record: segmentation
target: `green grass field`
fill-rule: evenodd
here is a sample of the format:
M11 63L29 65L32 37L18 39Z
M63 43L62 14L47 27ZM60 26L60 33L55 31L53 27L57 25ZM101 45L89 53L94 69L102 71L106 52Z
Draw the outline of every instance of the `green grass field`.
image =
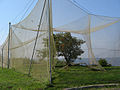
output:
M69 69L64 69L56 68L53 79L53 83L54 87L49 88L47 88L52 90L55 89L53 90L58 89L67 88L74 87L78 87L87 85L100 84L118 83L120 83L120 67L106 67L106 69L105 67L106 71L92 71L90 68L78 66L73 66L71 67L67 68Z
M0 90L31 90L45 88L46 87L45 84L42 83L42 84L37 80L30 77L27 76L29 75L22 74L18 72L15 72L15 71L11 69L12 70L5 69L1 70L3 69L0 69Z
M40 81L32 78L33 77L28 77L27 75L16 72L12 69L8 70L9 69L0 69L0 90L17 90L15 89L22 90L39 90L45 88L43 89L50 90L60 90L64 88L77 87L83 86L85 85L102 84L116 83L120 83L120 67L105 67L106 71L93 71L89 68L88 67L76 66L72 66L66 69L61 69L61 67L56 67L55 71L53 73L53 87L49 87L44 83L40 83Z

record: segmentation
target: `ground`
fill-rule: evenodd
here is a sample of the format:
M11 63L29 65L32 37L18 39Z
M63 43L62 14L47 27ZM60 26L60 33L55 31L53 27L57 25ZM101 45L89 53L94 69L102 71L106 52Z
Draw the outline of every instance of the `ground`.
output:
M54 87L51 88L51 90L54 89L58 89L59 87L59 89L63 88L78 87L88 85L99 84L103 84L116 83L120 83L120 76L119 78L120 72L120 67L105 67L106 71L93 71L89 68L80 66L73 66L71 67L67 68L69 69L62 69L58 68L60 67L56 68L54 75L53 82Z
M12 69L7 70L9 69L0 69L0 90L33 90L37 88L38 89L45 88L46 87L45 84L41 84L38 80L31 78L33 77L28 77L28 75L22 74L18 72L16 72Z
M9 69L0 69L0 90L12 89L13 90L19 89L22 90L31 90L38 89L38 90L43 88L47 90L60 90L64 88L80 87L81 86L97 84L103 84L116 83L120 83L120 68L119 66L105 67L106 71L92 71L90 68L82 66L72 66L68 68L55 67L57 68L52 72L53 74L53 82L52 80L53 86L50 87L49 85L43 83L41 84L38 80L31 78L33 77L28 77L27 75L17 72L12 69L8 70Z

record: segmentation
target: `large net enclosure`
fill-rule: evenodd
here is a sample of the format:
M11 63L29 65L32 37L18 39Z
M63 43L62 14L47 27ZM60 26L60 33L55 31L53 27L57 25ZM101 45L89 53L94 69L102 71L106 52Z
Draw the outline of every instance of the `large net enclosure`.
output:
M84 51L84 54L83 52L79 54L77 52L78 55L76 59L73 63L78 63L80 62L85 63L88 65L96 65L101 68L103 68L98 64L98 59L103 58L105 58L108 62L108 63L113 65L114 66L119 66L120 64L120 19L119 17L115 17L103 16L91 14L80 8L78 4L73 1L75 0L38 0L38 1L33 9L29 15L24 19L18 23L10 26L10 31L8 36L5 42L1 45L0 50L1 48L0 59L0 66L6 68L8 67L13 68L17 71L27 74L28 74L38 79L42 82L46 82L50 80L51 72L54 68L56 61L59 59L65 60L66 59L65 55L60 55L60 51L65 51L66 55L73 56L74 56L72 52L74 52L78 50ZM60 33L64 35L69 33L68 37L72 36L71 40L66 38L60 38L64 41L66 41L66 45L62 44L60 44L62 48L59 50L60 48L56 47L58 42L56 40L57 40L54 35L56 35ZM76 50L68 51L67 47L74 42L75 37L78 41L75 42L78 42L77 46L73 46ZM84 41L84 43L80 45L80 41ZM74 49L71 47L69 47L69 49ZM67 52L71 52L71 53L67 54ZM79 60L80 57L83 60Z

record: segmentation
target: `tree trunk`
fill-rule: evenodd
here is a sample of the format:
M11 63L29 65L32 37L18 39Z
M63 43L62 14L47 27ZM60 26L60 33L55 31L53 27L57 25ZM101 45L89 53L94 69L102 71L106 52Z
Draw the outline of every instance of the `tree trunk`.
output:
M66 59L66 64L69 66L71 66L70 60L68 59Z
M71 66L70 60L64 53L65 61L66 59L66 64L67 66Z

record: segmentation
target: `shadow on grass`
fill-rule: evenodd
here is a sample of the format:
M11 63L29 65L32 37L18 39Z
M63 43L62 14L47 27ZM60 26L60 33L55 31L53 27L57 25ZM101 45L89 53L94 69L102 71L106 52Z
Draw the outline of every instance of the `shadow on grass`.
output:
M111 66L113 67L105 67L104 66L105 70L109 71L114 70L120 70L120 67L116 66Z

